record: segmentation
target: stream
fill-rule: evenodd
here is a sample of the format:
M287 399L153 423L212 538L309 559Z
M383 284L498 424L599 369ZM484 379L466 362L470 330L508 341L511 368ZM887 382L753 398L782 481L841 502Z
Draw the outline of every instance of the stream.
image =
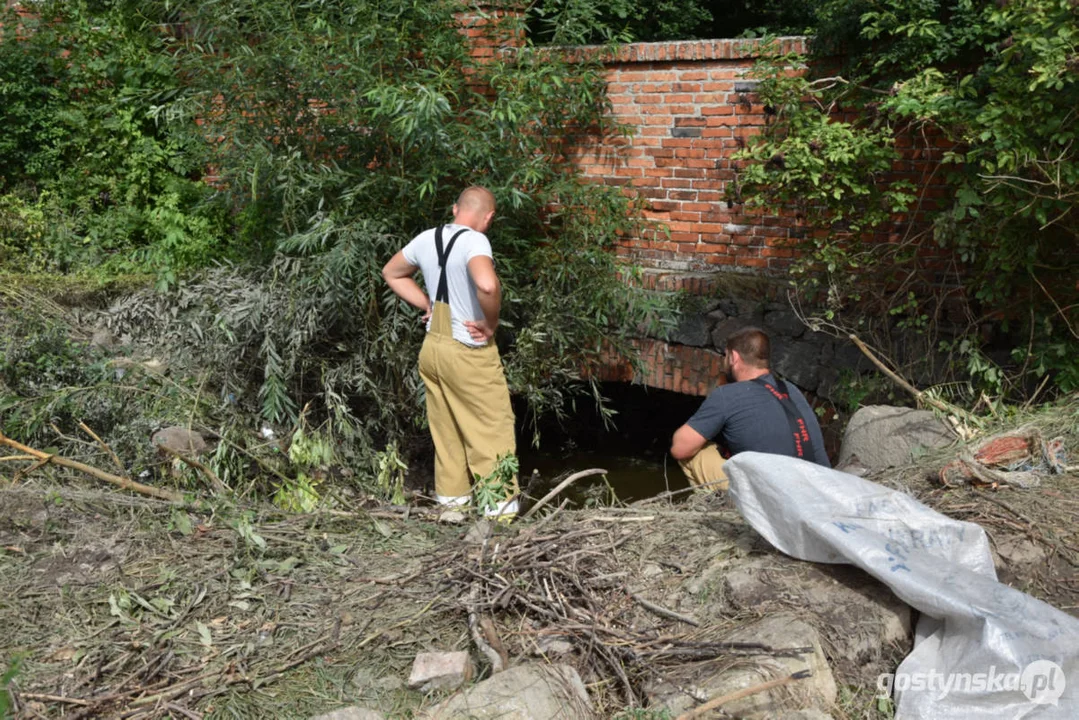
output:
M578 506L599 502L610 504L612 492L620 502L630 502L654 496L665 491L687 488L688 483L679 466L668 454L671 436L698 408L703 399L671 392L622 383L603 383L602 393L616 413L613 426L606 429L593 401L587 399L579 400L576 411L561 426L553 422L540 422L540 448L533 448L531 426L524 419L523 409L518 409L518 453L522 488L535 499L541 497L569 473L592 468L605 468L608 475L581 479L561 494Z

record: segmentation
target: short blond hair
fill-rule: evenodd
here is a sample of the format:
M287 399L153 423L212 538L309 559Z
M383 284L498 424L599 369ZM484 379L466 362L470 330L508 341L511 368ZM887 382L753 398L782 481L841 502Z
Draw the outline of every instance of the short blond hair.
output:
M475 212L479 214L485 214L495 210L495 199L492 193L487 189L481 186L470 186L461 192L456 202L459 210Z

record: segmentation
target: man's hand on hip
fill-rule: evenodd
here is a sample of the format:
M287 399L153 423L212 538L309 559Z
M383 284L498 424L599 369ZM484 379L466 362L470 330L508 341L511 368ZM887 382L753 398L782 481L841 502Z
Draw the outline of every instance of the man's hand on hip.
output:
M470 320L463 323L472 338L475 342L487 342L493 337L495 330L484 320L472 321Z

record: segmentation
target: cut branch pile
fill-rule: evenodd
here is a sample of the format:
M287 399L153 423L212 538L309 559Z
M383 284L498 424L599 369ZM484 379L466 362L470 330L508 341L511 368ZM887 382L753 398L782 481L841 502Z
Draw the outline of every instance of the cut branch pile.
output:
M649 528L630 512L620 517L579 518L558 527L531 526L512 536L490 536L477 545L451 548L431 566L445 568L444 595L450 598L449 606L479 619L500 617L518 652L529 655L544 648L543 639L567 640L578 654L576 665L588 678L616 678L619 703L633 707L644 705L644 685L669 678L666 671L689 662L720 661L732 664L750 655L797 656L813 650L805 647L773 648L757 643L723 642L718 627L704 627L695 619L646 600L628 587L627 554L621 551L630 540L640 540Z

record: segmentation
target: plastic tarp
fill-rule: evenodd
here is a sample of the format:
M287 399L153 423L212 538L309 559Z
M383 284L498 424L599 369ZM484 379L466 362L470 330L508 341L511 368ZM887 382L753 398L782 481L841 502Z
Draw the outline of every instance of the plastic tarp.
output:
M987 536L980 526L940 515L908 495L858 477L793 458L761 453L740 453L725 464L730 480L730 493L738 510L752 527L781 552L804 561L857 565L892 589L899 598L920 612L913 651L881 688L892 688L898 720L1057 719L1079 719L1079 619L997 581Z

